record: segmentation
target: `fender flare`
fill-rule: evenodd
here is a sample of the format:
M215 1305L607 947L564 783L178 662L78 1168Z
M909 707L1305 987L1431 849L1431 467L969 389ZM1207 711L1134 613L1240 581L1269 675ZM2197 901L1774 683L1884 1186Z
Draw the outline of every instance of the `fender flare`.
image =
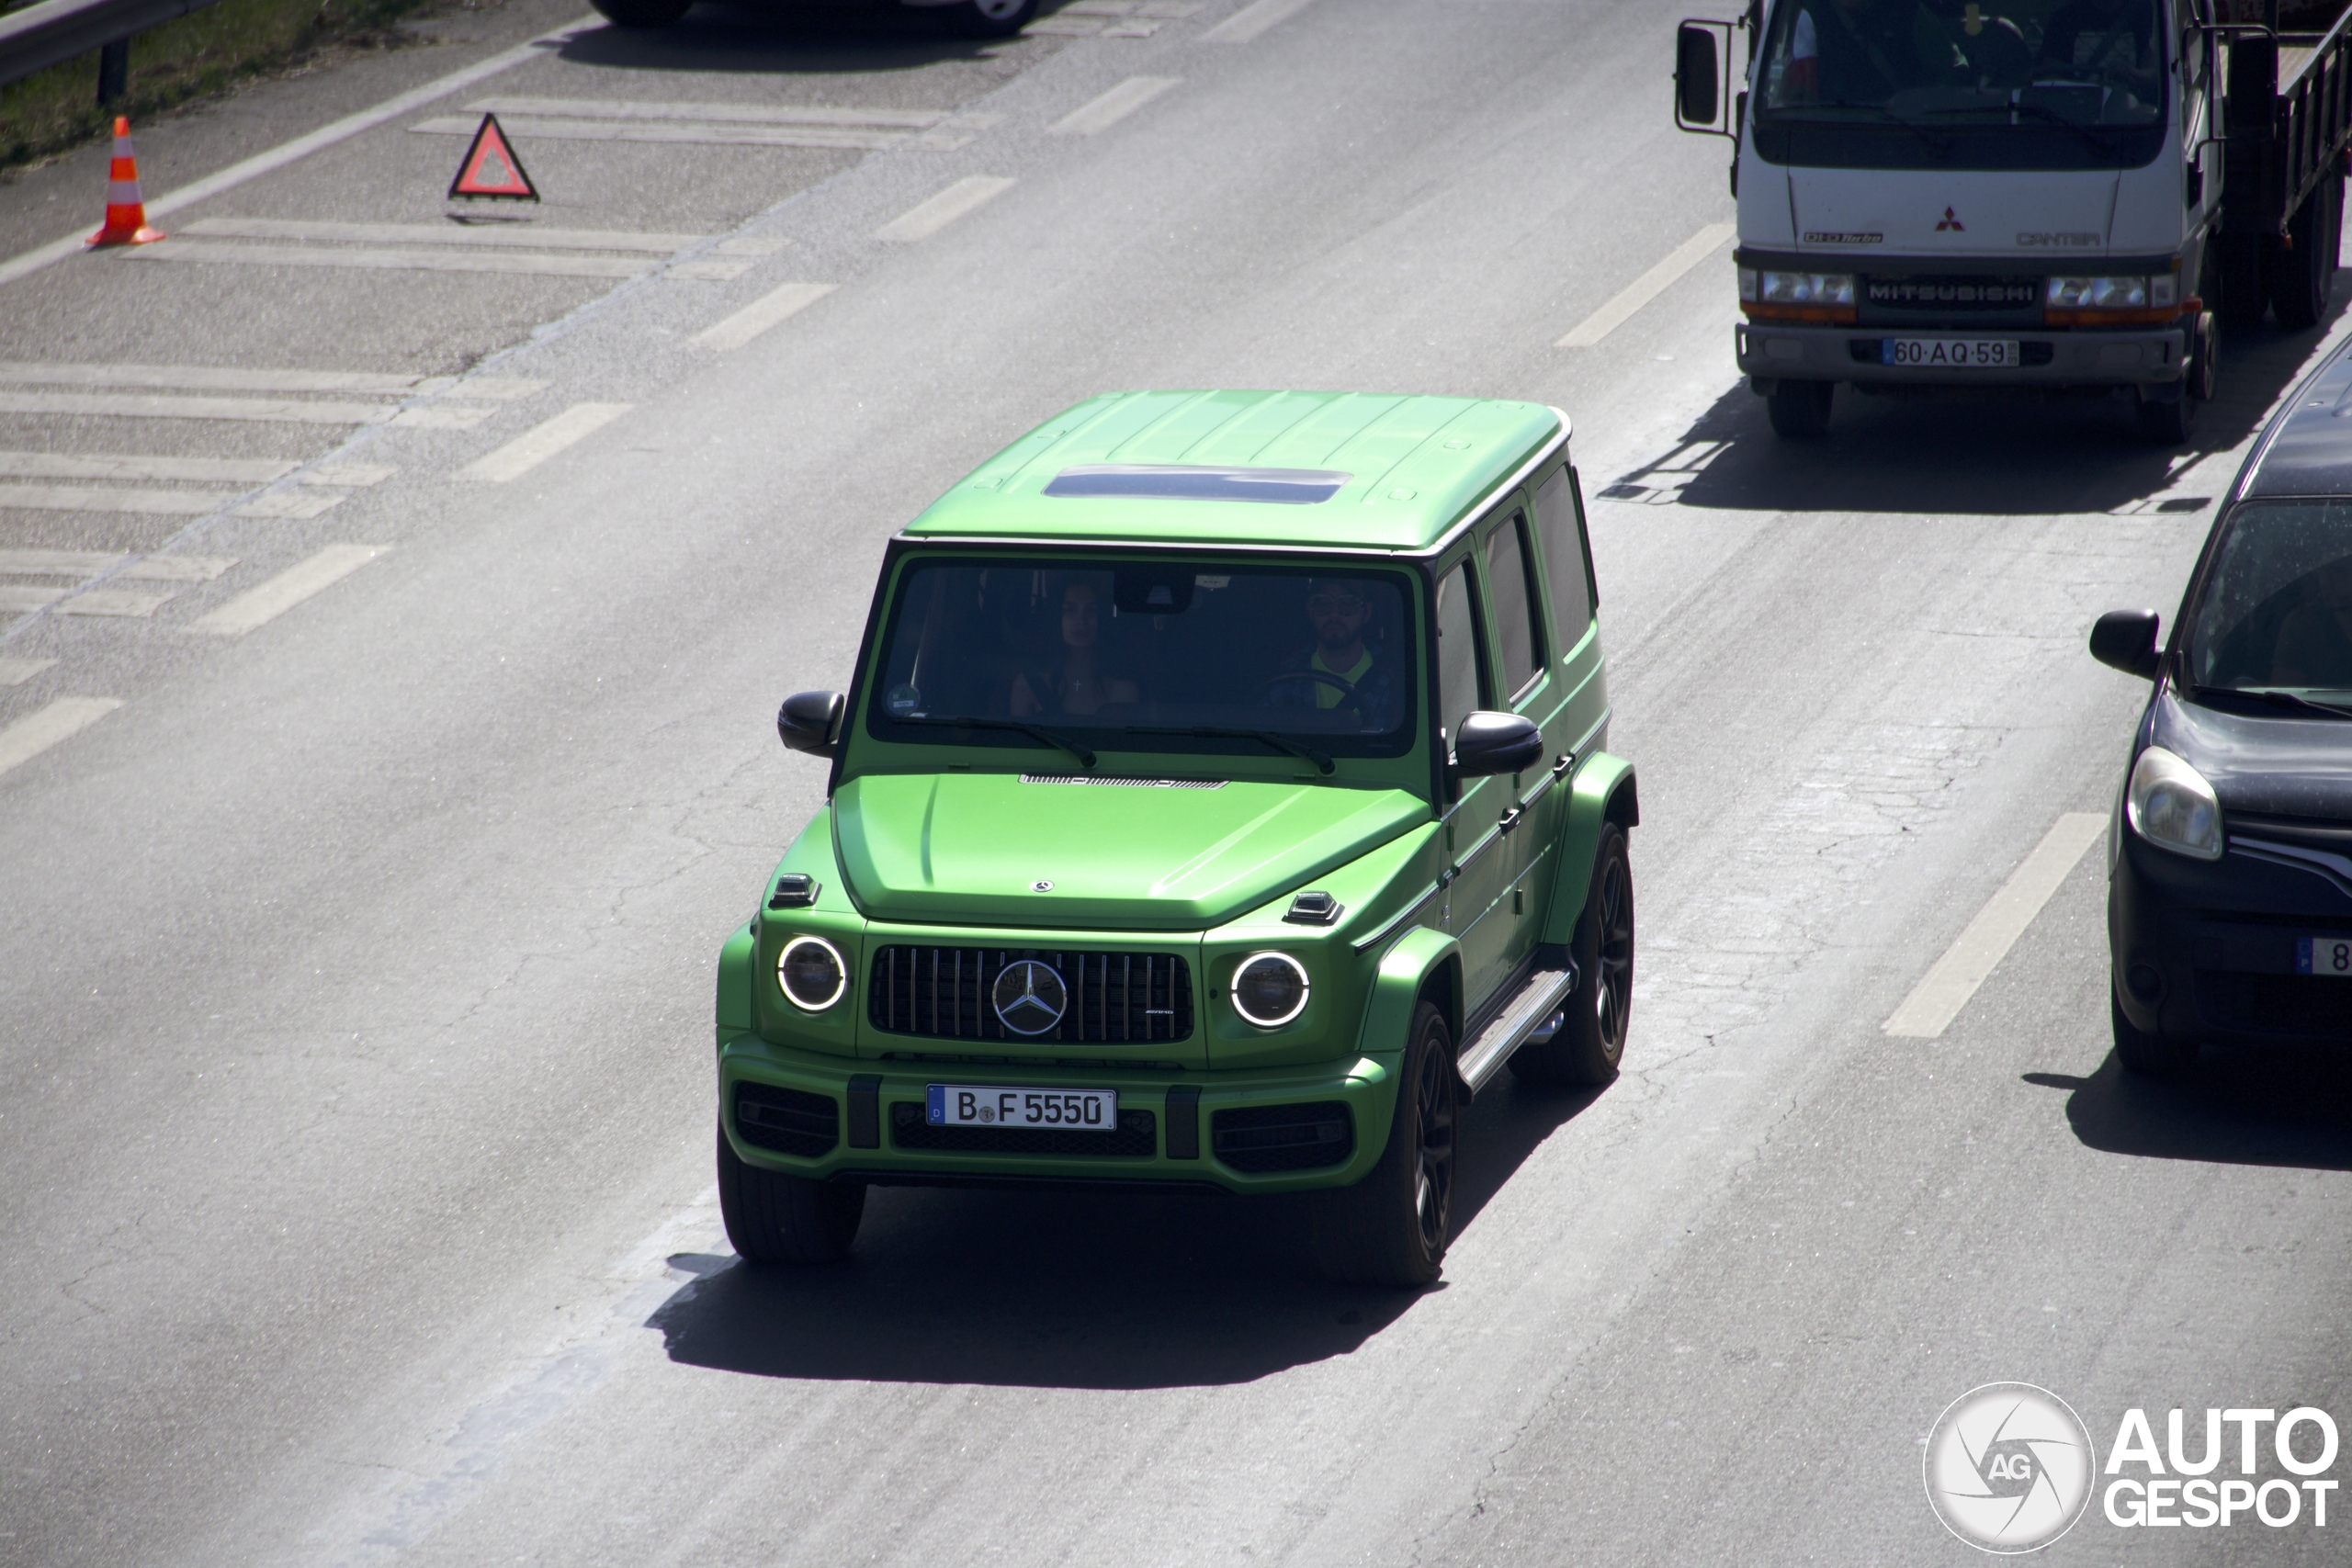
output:
M1374 976L1359 1034L1359 1051L1363 1055L1388 1058L1402 1054L1417 1003L1434 976L1441 984L1440 1008L1446 1013L1449 1029L1458 1042L1462 1020L1462 978L1459 942L1441 931L1418 925L1408 930L1384 953Z
M1599 750L1585 757L1569 782L1569 807L1558 844L1559 864L1541 941L1564 946L1571 944L1589 894L1595 849L1603 825L1612 821L1629 830L1639 823L1634 766L1629 760Z

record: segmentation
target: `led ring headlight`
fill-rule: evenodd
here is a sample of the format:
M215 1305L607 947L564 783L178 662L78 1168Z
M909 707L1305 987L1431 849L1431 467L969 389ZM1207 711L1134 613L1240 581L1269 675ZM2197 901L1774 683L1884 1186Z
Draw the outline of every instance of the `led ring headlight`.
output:
M820 938L803 935L788 941L778 954L777 966L778 982L786 998L804 1011L817 1013L832 1007L845 992L847 984L846 965L837 949Z
M1231 988L1231 1001L1237 1012L1247 1021L1260 1028L1275 1028L1294 1021L1303 1010L1309 996L1309 979L1303 966L1287 953L1269 950L1246 957L1236 970Z

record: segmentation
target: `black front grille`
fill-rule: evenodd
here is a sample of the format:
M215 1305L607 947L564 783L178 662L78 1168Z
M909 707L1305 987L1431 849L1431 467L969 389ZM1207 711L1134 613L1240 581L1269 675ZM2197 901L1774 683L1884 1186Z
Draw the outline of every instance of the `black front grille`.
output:
M2332 976L2200 970L2196 973L2196 998L2199 1017L2210 1026L2241 1032L2352 1040L2352 980Z
M1255 1174L1327 1168L1346 1162L1354 1150L1351 1115L1346 1102L1334 1101L1295 1105L1221 1110L1212 1113L1212 1145L1216 1158L1233 1169Z
M2035 309L2043 303L2043 282L2039 276L1990 276L1963 275L1897 277L1866 277L1861 280L1866 302L1876 308L1941 314L1983 311L2012 311Z
M1150 1111L1121 1110L1116 1129L1099 1132L997 1127L936 1126L928 1122L924 1106L901 1100L892 1106L890 1115L893 1145L907 1150L1006 1155L1149 1158L1157 1153L1157 1119Z
M761 1147L803 1157L819 1157L833 1149L839 1139L839 1102L828 1096L752 1082L740 1082L735 1089L735 1120L738 1135L743 1142Z
M886 1032L937 1038L986 1040L1014 1044L1118 1043L1179 1041L1193 1032L1193 1000L1188 963L1179 955L1146 953L1066 953L1029 949L993 949L903 945L883 946L873 954L869 973L869 1022ZM1067 992L1067 1010L1059 1023L1040 1034L1023 1034L1006 1028L993 1007L989 992L1007 964L1024 959L1042 961L1059 974Z

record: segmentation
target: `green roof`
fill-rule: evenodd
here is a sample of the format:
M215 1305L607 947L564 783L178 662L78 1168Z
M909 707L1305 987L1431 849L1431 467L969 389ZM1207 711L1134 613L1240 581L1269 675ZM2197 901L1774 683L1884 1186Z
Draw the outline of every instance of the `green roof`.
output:
M912 536L1120 540L1421 549L1440 539L1565 427L1561 414L1539 403L1457 398L1294 391L1196 390L1113 393L1080 404L1021 438L961 480L909 526ZM1345 479L1329 499L1306 504L1169 496L1047 495L1046 487L1066 470L1093 464L1325 471L1326 480Z

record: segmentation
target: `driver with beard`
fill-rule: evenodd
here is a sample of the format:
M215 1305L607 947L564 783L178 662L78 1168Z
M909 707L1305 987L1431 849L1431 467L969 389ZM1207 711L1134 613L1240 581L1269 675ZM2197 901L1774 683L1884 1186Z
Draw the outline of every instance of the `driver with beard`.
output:
M1285 661L1263 700L1272 708L1341 710L1356 720L1352 727L1367 731L1391 730L1401 721L1403 684L1394 654L1382 642L1373 623L1371 589L1360 581L1319 577L1309 581L1305 611L1315 638L1313 646Z

